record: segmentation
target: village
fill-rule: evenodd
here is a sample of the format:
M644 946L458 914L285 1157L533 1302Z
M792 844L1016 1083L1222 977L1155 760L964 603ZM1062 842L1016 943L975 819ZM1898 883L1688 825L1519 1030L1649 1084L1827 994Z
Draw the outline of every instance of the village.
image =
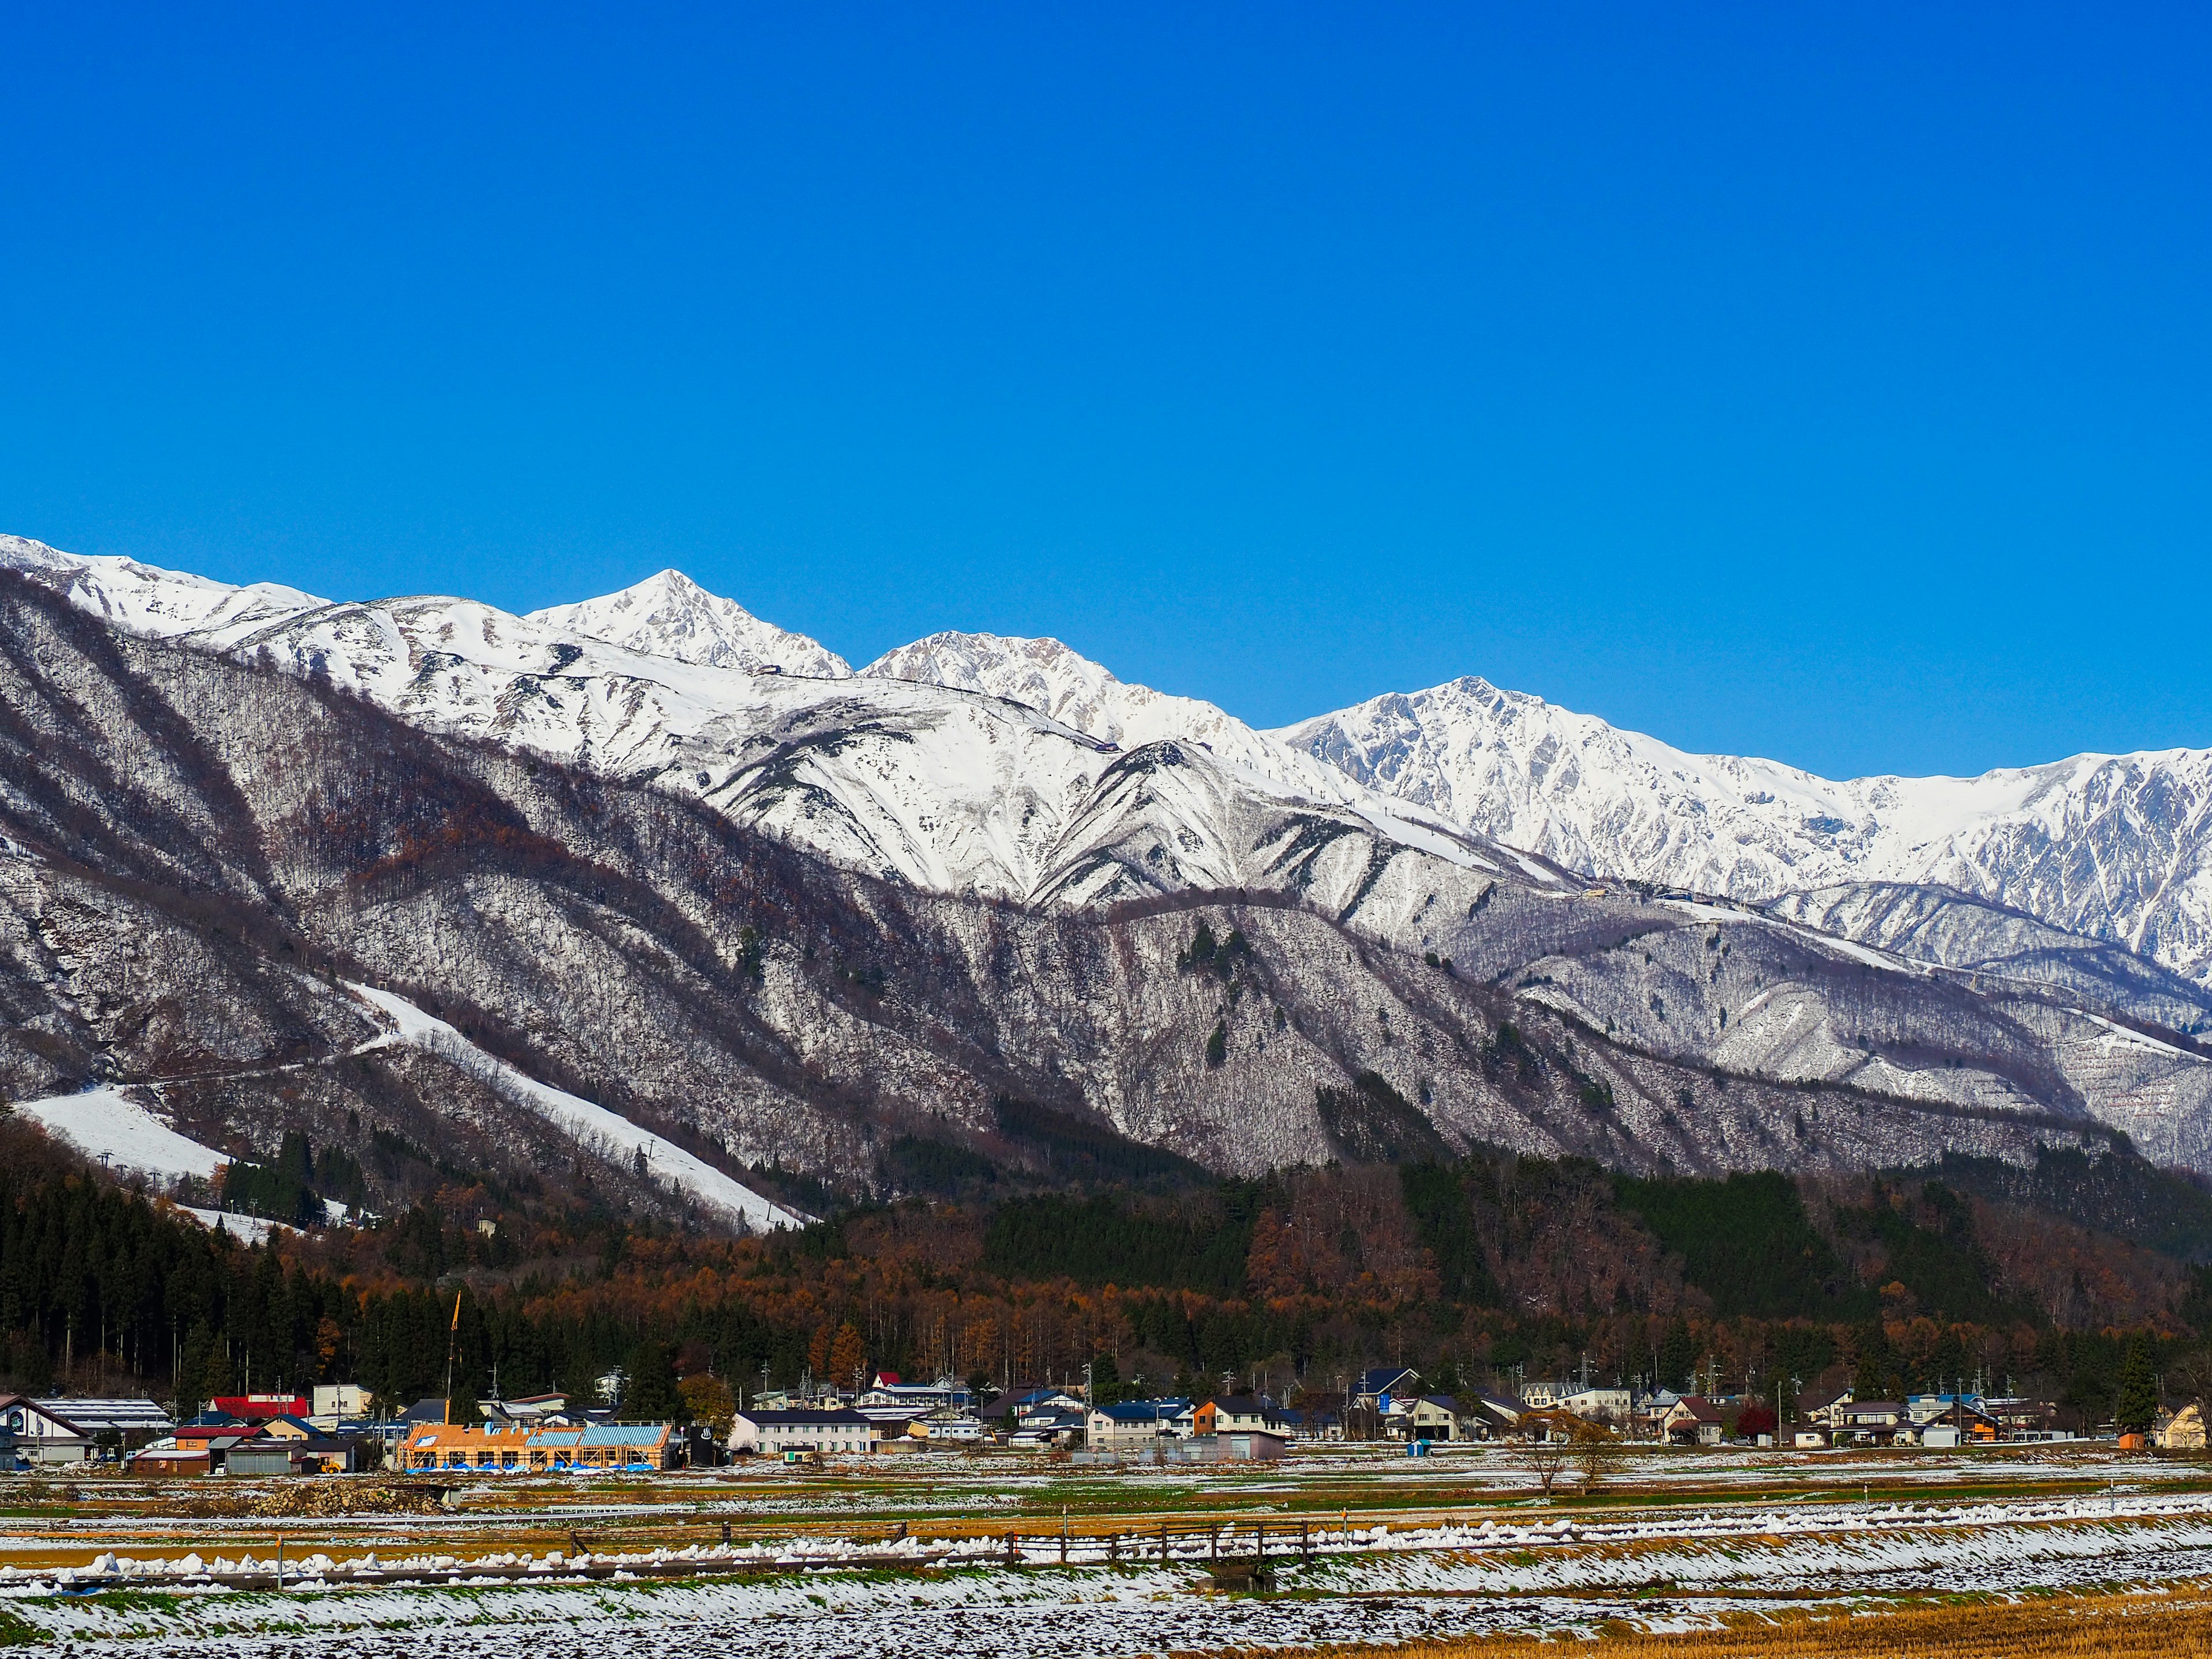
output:
M1459 1393L1431 1392L1409 1367L1370 1368L1337 1399L1289 1404L1257 1390L1210 1395L1106 1398L1088 1382L986 1389L952 1376L920 1384L878 1370L862 1388L763 1391L707 1422L640 1421L625 1413L620 1371L608 1374L589 1401L558 1393L469 1401L428 1398L392 1410L353 1383L315 1385L311 1392L221 1395L181 1423L153 1399L0 1396L0 1472L77 1465L147 1477L330 1475L356 1473L594 1474L711 1468L764 1457L793 1464L998 1449L1096 1465L1278 1462L1304 1449L1393 1443L1416 1457L1455 1443L1777 1449L1954 1449L2066 1442L2129 1451L2203 1452L2206 1426L2197 1406L2162 1413L2146 1434L2078 1434L2058 1426L2051 1403L1966 1389L1858 1401L1848 1388L1808 1391L1783 1424L1771 1407L1747 1397L1565 1382Z

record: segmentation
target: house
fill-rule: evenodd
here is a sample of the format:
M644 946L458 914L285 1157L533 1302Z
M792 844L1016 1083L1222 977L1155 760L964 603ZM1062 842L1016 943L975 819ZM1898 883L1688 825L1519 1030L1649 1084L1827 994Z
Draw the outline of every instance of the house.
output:
M1418 1371L1401 1367L1373 1368L1361 1373L1354 1395L1353 1406L1389 1415L1399 1400L1419 1393L1420 1380Z
M817 1452L832 1455L865 1455L874 1450L883 1436L883 1426L860 1412L842 1407L803 1407L773 1411L754 1409L736 1413L727 1443L731 1452L773 1455L796 1452Z
M1626 1388L1596 1388L1586 1387L1566 1395L1559 1403L1583 1420L1618 1426L1626 1425L1636 1405L1632 1391Z
M1725 1425L1722 1412L1707 1396L1693 1395L1681 1397L1660 1418L1662 1433L1671 1444L1720 1444L1724 1437Z
M1517 1437L1531 1442L1544 1443L1573 1440L1584 1426L1583 1420L1565 1408L1554 1407L1540 1408L1532 1407L1521 1413L1511 1430Z
M2021 1397L1984 1399L1983 1408L1996 1421L2002 1438L2008 1440L2040 1440L2057 1437L2057 1408L2053 1401Z
M18 1458L32 1464L62 1464L88 1461L96 1454L93 1433L62 1413L70 1401L34 1401L21 1395L0 1395L0 1422L15 1437Z
M1193 1433L1203 1436L1234 1431L1264 1431L1288 1437L1288 1425L1273 1403L1262 1396L1246 1395L1212 1399L1197 1407L1193 1413Z
M564 1463L571 1469L611 1469L664 1471L679 1466L683 1438L672 1425L587 1423L580 1425L547 1425L523 1431L532 1449L544 1449L546 1467L559 1469Z
M681 1443L670 1425L592 1425L530 1427L495 1424L481 1425L419 1425L403 1436L397 1449L397 1466L403 1470L465 1470L475 1473L514 1473L556 1470L665 1469L673 1466Z
M131 1457L132 1472L156 1476L206 1475L227 1470L230 1454L241 1445L263 1437L263 1425L244 1423L225 1412L210 1410L175 1426L173 1434L160 1438Z
M371 1401L368 1391L357 1383L317 1384L311 1392L311 1410L306 1414L310 1421L319 1422L327 1430L339 1419L365 1418L369 1413Z
M1891 1401L1869 1401L1842 1403L1831 1409L1834 1439L1837 1444L1854 1443L1894 1444L1901 1431L1910 1435L1910 1413L1905 1402Z
M1008 1390L979 1409L977 1415L985 1423L1005 1428L1016 1425L1024 1413L1043 1409L1079 1411L1085 1404L1079 1394L1067 1389L1035 1385L1020 1385Z
M77 1397L27 1400L20 1396L0 1397L0 1433L13 1440L6 1466L12 1467L18 1457L33 1463L73 1462L116 1455L170 1432L175 1425L168 1413L153 1401L141 1397Z
M226 1413L210 1410L204 1412L175 1426L174 1437L181 1445L204 1444L212 1438L250 1431L254 1428Z
M1799 1395L1796 1402L1796 1413L1802 1419L1830 1430L1835 1428L1837 1412L1852 1402L1852 1393L1848 1384L1809 1389Z
M1015 1421L1011 1443L1018 1446L1036 1447L1070 1442L1085 1431L1086 1418L1083 1408L1044 1405L1025 1410Z
M1407 1415L1408 1435L1411 1439L1428 1441L1467 1441L1490 1438L1490 1427L1475 1401L1449 1395L1419 1395L1412 1401Z
M1179 1399L1163 1399L1126 1402L1091 1408L1085 1421L1086 1444L1094 1450L1149 1445L1160 1439L1177 1437L1177 1423L1190 1425L1194 1414L1189 1401Z
M147 1477L205 1476L211 1471L212 1459L206 1442L181 1445L174 1436L163 1437L132 1454L127 1462L131 1474Z
M2203 1451L2207 1448L2206 1427L2201 1407L2191 1404L2170 1415L2163 1413L2154 1431L2153 1443L2159 1449Z
M463 1470L479 1472L541 1468L546 1466L542 1459L533 1460L529 1454L526 1431L506 1424L465 1425L434 1422L415 1424L400 1437L396 1452L396 1467L404 1471Z
M525 1426L558 1423L580 1423L588 1419L569 1414L568 1395L558 1392L509 1399L484 1399L476 1401L478 1413L485 1421Z
M312 1400L292 1394L254 1394L234 1396L217 1396L210 1403L213 1407L246 1422L258 1422L280 1415L289 1415L305 1419L314 1413Z
M909 1385L898 1382L896 1373L878 1372L873 1384L855 1401L855 1407L873 1415L884 1413L910 1421L939 1409L969 1410L974 1403L972 1393L963 1382L945 1377L933 1385Z
M229 1475L240 1476L339 1474L351 1471L353 1463L351 1449L346 1443L312 1431L304 1436L271 1433L265 1431L238 1440L228 1448L222 1466ZM283 1421L295 1424L301 1419L287 1418Z
M1491 1417L1509 1425L1515 1424L1528 1408L1526 1402L1519 1397L1485 1389L1478 1391L1473 1397L1474 1403Z
M1995 1443L2001 1437L2001 1427L1996 1419L1984 1408L1978 1396L1941 1396L1943 1402L1930 1411L1927 1396L1908 1401L1908 1408L1923 1444L1931 1447Z

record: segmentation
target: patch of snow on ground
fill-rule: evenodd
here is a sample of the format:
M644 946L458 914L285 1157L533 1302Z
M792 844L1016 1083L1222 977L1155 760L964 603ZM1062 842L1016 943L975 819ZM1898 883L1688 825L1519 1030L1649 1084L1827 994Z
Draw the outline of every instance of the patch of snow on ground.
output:
M227 1233L250 1245L264 1244L274 1232L292 1231L265 1219L195 1206L183 1206L179 1207L213 1231Z

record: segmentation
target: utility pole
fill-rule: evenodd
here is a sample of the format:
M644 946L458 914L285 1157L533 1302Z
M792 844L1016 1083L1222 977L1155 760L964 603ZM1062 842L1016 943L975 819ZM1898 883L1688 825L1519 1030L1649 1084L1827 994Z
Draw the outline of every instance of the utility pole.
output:
M453 1378L457 1349L459 1321L463 1291L457 1290L450 1330L445 1381L445 1423L450 1426L452 1421Z

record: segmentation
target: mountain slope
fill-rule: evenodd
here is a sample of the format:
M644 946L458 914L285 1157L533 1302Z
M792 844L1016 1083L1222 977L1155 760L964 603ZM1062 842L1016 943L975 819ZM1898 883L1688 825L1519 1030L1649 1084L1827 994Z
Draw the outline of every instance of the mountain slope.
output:
M1243 750L1255 746L1252 730L1212 704L1127 684L1057 640L946 632L935 634L887 653L860 671L864 675L954 687L1025 704L1096 738L1127 748L1170 738Z
M350 825L313 878L349 894L373 872L494 848L459 909L418 915L380 947L368 984L463 1001L534 976L547 940L562 939L587 983L645 973L616 1029L607 1012L483 1015L493 1030L546 1031L545 1085L683 1122L740 1157L852 1174L869 1161L791 1079L813 1073L842 1018L804 998L763 1055L695 1030L735 951L768 976L773 952L730 943L728 914L670 910L692 868L626 853L629 900L583 927L568 886L516 877L502 848L566 846L584 867L610 867L591 810L543 804L536 769L551 762L690 828L816 857L817 911L890 915L902 931L939 899L982 902L921 969L904 936L837 969L872 992L899 959L908 1018L943 1022L976 915L1000 931L1139 923L1234 893L1249 939L1275 946L1280 1008L1375 945L1401 965L1433 955L1486 1022L1554 1019L1607 1044L1605 1067L1557 1055L1574 1101L1647 1097L1641 1066L1732 1074L1755 1097L1777 1084L1842 1088L1894 1110L2085 1134L2111 1125L2169 1160L2211 1164L2212 1072L2186 1036L2212 1013L2194 985L2115 947L2090 945L1965 895L1911 885L1880 900L1867 885L1759 912L1656 889L1588 893L1556 863L1473 835L1204 705L1127 688L1059 645L945 635L892 664L963 680L951 687L872 672L836 679L689 664L451 598L334 605L284 589L243 590L15 543L24 630L59 635L29 592L67 601L135 668L85 672L82 693L25 658L25 730L66 729L83 700L147 708L135 774L116 772L123 740L87 741L57 770L35 735L21 741L24 843L64 848L120 800L142 799L161 828L131 841L131 878L165 890L215 880L250 914L282 911L286 878L270 853L327 823ZM1137 1024L1072 1030L1056 1012L1041 1067L1018 1066L1019 1091L1103 1114L1122 1132L1224 1169L1324 1154L1340 1136L1308 1102L1371 1072L1429 1112L1449 1145L1486 1137L1699 1166L1783 1157L1787 1146L1694 1127L1662 1098L1658 1127L1597 1115L1572 1133L1494 1091L1497 1033L1432 1015L1411 1074L1387 1011L1403 988L1358 994L1325 1066L1265 1066L1263 1087L1221 1092L1208 1048L1237 1053L1237 996L1175 1001L1176 1066L1130 1070L1158 1039ZM252 707L290 684L333 708L377 708L433 748L390 740L409 761L339 779L237 842L313 757L228 708L171 695L218 667L247 674ZM975 1060L952 1066L855 1033L852 1072L935 1122L958 1099L972 1134L1011 1054L999 970L974 1003ZM263 1041L338 1042L329 1019L250 994L216 955L194 969ZM1113 975L1164 973L1188 943L1154 926L1141 949L1117 937ZM1883 1129L1889 1162L1948 1144L1919 1118ZM732 1115L699 1124L697 1102L736 1089ZM569 1034L590 1024L605 1034L595 1060ZM1607 753L1608 727L1584 723L1589 751ZM1086 733L1006 690L1092 723ZM663 641L651 607L632 638ZM1192 722L1212 738L1148 735ZM1255 1055L1291 1040L1253 1031Z

